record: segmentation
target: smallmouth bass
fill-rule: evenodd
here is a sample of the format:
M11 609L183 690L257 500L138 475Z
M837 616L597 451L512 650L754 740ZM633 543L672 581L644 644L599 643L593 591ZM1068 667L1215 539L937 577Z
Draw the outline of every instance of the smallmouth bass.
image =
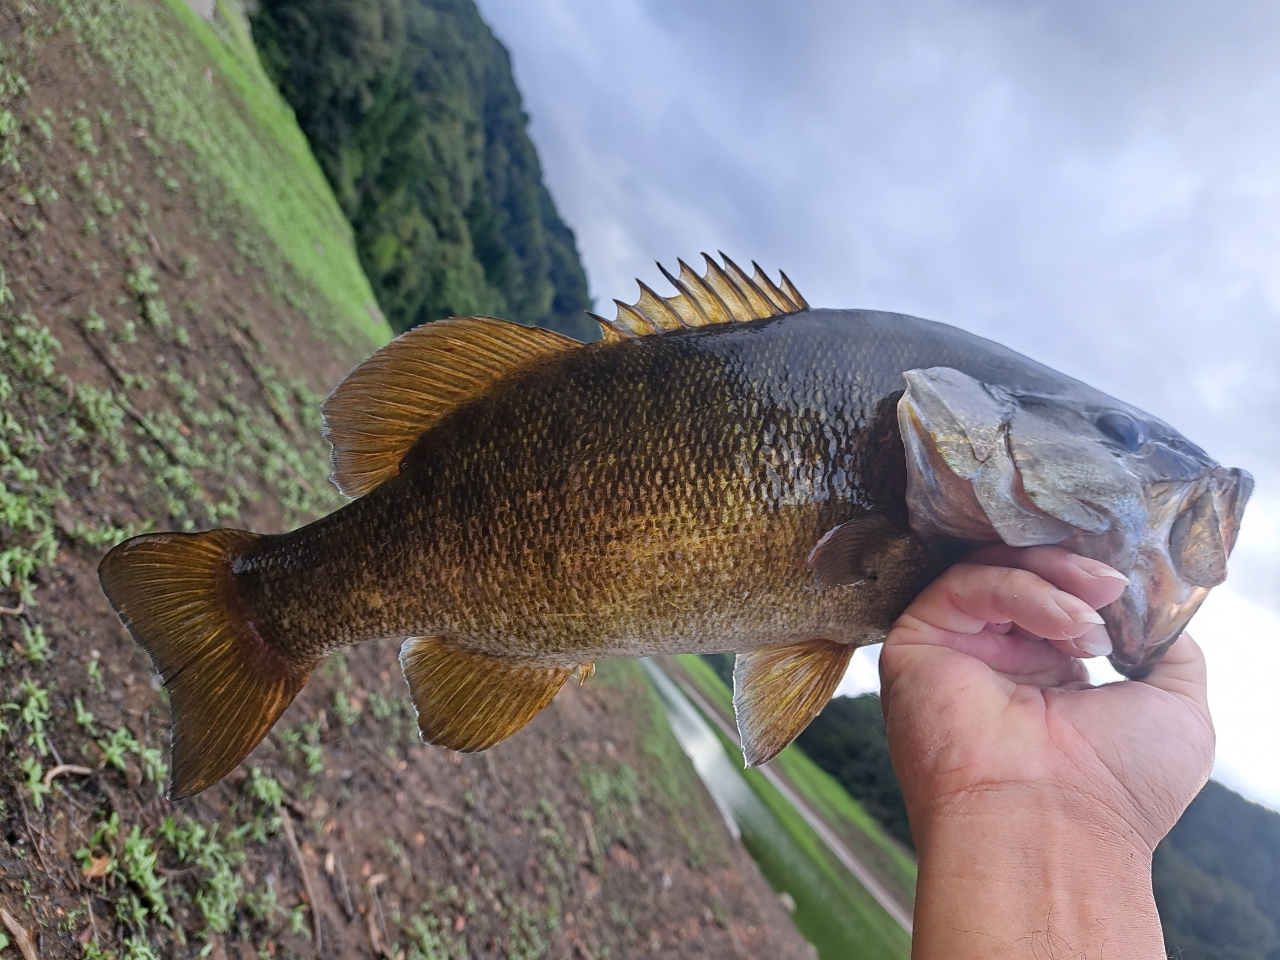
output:
M765 763L795 737L830 698L856 646L878 641L919 591L965 550L985 543L1060 544L1120 569L1132 583L1122 598L1103 610L1118 670L1140 676L1181 631L1209 589L1222 580L1253 480L1244 471L1223 468L1165 423L1001 346L933 321L872 311L811 309L791 284L708 259L703 277L682 263L674 297L663 298L641 283L641 300L601 323L604 340L585 345L548 331L487 318L453 318L410 330L357 367L324 404L336 485L354 502L292 533L264 536L237 530L138 536L112 549L99 566L103 590L134 637L149 653L170 694L173 741L171 797L188 796L220 780L258 744L328 652L368 639L406 637L400 657L424 741L466 751L490 747L525 725L575 672L584 679L596 658L736 650L735 707L748 764Z

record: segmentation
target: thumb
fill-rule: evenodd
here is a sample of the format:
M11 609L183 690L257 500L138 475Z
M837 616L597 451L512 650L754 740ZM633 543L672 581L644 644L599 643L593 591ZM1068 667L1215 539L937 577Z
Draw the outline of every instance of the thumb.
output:
M1150 673L1139 681L1192 701L1209 719L1206 664L1202 650L1189 634L1184 632L1154 665Z

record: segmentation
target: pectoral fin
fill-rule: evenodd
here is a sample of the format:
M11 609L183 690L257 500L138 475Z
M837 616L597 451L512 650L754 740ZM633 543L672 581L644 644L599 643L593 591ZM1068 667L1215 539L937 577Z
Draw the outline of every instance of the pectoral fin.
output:
M415 706L422 741L463 752L485 750L518 731L553 699L574 670L499 657L460 648L439 637L418 637L405 640L399 659Z
M846 522L828 531L809 552L807 562L814 574L814 585L820 589L843 585L850 585L876 577L876 557L883 549L886 542L903 535L892 522L882 515L869 514Z
M733 701L745 763L749 768L771 760L799 734L829 701L845 672L854 647L819 639L778 647L739 653L735 664Z

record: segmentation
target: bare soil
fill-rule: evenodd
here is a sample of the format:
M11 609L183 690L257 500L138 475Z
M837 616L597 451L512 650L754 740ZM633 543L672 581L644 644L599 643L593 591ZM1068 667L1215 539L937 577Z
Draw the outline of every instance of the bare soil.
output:
M326 486L315 404L362 354L287 302L248 216L222 207L189 152L150 133L139 92L121 87L51 20L7 4L0 14L0 42L30 90L10 107L21 122L20 169L0 168L0 264L13 302L0 304L1 370L16 387L3 412L21 424L21 441L0 434L42 478L37 483L0 471L0 483L17 499L52 489L56 556L33 573L34 591L0 590L0 722L0 901L42 958L184 956L231 958L311 956L339 957L616 957L655 953L684 957L808 957L812 953L745 852L733 841L665 725L653 695L635 666L608 664L582 688L570 686L525 731L484 755L463 756L418 744L393 645L365 645L322 667L270 736L231 777L194 800L167 802L156 760L167 753L167 708L149 662L121 627L98 588L95 568L108 543L132 530L235 525L266 532L281 530L340 502ZM51 372L36 373L23 337L43 328L59 342ZM28 536L0 517L0 551ZM198 856L192 852L196 826L214 832ZM37 627L48 643L43 656L31 639Z

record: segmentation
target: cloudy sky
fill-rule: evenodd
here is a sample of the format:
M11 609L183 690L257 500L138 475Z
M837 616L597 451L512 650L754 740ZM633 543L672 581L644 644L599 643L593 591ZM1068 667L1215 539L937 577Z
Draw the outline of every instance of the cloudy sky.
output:
M1017 2L961 0L888 4L826 0L542 0L478 0L482 13L510 50L550 189L577 237L599 310L611 315L610 299L634 300L636 276L663 290L654 263L721 249L737 260L785 270L813 305L895 310L949 322L1009 345L1166 419L1226 464L1248 468L1259 481L1226 586L1215 591L1192 628L1210 656L1213 707L1219 730L1218 779L1280 810L1280 521L1280 61L1280 5L1262 2ZM850 687L873 674L863 662L850 676Z

